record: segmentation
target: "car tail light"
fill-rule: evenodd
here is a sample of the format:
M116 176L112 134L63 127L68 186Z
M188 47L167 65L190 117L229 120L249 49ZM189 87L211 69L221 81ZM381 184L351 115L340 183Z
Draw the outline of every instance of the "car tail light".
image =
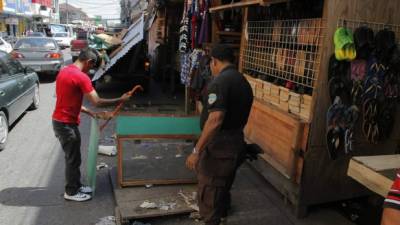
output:
M11 52L11 54L12 58L17 59L25 58L24 57L24 55L20 53L16 52Z
M144 65L144 69L145 71L149 71L150 69L150 62L149 61L145 61Z
M56 59L60 59L62 55L58 53L50 53L46 55L45 58Z

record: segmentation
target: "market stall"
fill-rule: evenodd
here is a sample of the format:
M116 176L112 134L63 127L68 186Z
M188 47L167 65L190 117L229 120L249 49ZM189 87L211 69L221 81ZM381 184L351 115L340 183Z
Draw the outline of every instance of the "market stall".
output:
M292 2L256 1L215 2L210 9L213 18L228 10L242 13L242 26L241 30L239 68L245 74L253 88L255 99L246 130L246 137L248 141L259 145L263 150L262 160L251 164L295 206L298 216L306 216L307 206L358 197L372 193L346 175L351 156L362 156L392 154L397 151L400 134L396 98L396 91L382 94L382 99L373 94L368 97L370 90L380 90L379 82L366 81L369 75L378 73L369 62L371 56L375 56L377 68L384 68L382 89L387 90L386 80L394 81L388 83L397 84L399 78L388 74L396 69L392 64L380 61L379 50L371 46L364 51L360 43L363 39L352 34L365 30L373 33L371 42L375 42L375 36L386 32L391 34L382 37L395 38L396 45L400 37L399 28L400 18L392 11L399 8L400 3L394 1L384 5L375 0L357 0L353 1L337 0L330 1L314 0ZM213 21L213 43L221 42L218 37L228 31L216 29L217 24ZM389 58L395 55L397 45L387 47L390 52ZM365 78L353 78L352 74L356 77L362 73ZM397 90L396 85L392 85L389 89ZM388 118L382 122L376 118ZM361 86L366 89L355 91ZM338 95L341 101L334 101ZM367 57L363 56L363 51L367 53Z

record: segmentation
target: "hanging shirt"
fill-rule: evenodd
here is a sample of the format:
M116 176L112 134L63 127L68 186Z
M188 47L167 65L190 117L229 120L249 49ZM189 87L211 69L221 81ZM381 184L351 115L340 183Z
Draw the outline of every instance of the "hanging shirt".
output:
M181 65L181 71L180 75L181 79L181 83L187 86L190 84L190 78L191 64L190 53L183 53L182 52L180 61Z

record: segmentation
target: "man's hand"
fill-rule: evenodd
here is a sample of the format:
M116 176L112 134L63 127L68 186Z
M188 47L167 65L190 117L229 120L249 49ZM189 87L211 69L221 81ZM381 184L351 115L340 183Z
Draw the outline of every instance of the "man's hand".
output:
M199 160L199 154L191 153L193 154L189 155L186 161L186 165L188 169L193 170L195 170Z
M124 94L120 97L120 98L122 102L125 102L129 100L131 96L131 94L130 93L126 93Z
M100 119L107 120L111 118L112 118L112 112L102 111L104 112L98 112L94 113L94 118Z

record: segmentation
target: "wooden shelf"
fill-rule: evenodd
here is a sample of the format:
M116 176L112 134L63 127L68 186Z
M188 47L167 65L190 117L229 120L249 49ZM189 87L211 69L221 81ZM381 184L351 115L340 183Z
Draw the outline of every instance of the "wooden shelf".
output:
M209 10L211 13L224 10L235 8L245 7L253 5L257 5L268 6L268 5L286 2L289 0L250 0L248 1L244 1L228 4L212 7Z
M218 35L229 36L236 36L240 37L242 33L241 32L237 32L223 31L218 31L216 32Z

